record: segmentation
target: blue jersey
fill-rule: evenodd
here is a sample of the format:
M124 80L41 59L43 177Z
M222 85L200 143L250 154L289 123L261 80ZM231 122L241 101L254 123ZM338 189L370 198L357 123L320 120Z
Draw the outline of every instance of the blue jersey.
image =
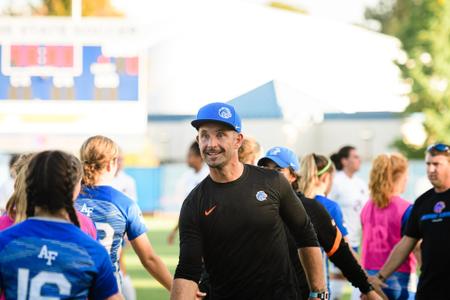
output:
M117 293L118 289L111 262L107 253L101 245L72 224L62 220L37 218L31 218L0 233L0 289L5 292L6 299L18 299L22 300L33 299L105 299Z
M142 212L135 202L122 193L109 186L96 186L94 187L84 187L75 203L76 209L87 216L92 219L97 230L97 239L106 249L110 255L115 271L119 270L118 260L120 251L125 232L129 240L133 240L147 231L146 226L142 217Z
M316 195L314 200L316 200L322 204L326 209L335 222L337 227L338 227L342 234L342 236L346 236L348 235L348 231L344 225L343 215L342 211L340 207L335 201L331 200L330 199L320 195Z

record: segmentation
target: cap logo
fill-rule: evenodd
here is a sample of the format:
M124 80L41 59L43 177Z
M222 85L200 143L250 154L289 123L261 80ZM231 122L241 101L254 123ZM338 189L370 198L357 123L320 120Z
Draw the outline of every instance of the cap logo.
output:
M444 202L442 201L440 201L436 203L433 209L434 212L436 213L440 213L444 210L446 206Z
M263 191L258 191L256 194L256 198L258 201L262 201L261 202L266 200L267 198L267 194Z
M229 108L225 107L221 107L218 112L219 116L224 119L228 119L232 117L232 114Z
M269 155L274 155L274 156L278 155L281 151L281 149L277 147L275 148L271 150L270 149Z

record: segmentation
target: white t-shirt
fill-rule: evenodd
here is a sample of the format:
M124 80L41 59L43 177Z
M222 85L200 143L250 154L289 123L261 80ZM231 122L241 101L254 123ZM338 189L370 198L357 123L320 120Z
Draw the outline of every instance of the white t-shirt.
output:
M199 172L195 172L195 170L191 168L187 172L183 174L181 179L179 183L181 191L183 195L183 197L186 197L209 173L209 169L207 165L205 163L200 170Z
M130 198L135 201L137 201L137 197L136 184L134 178L127 174L122 170L121 170L113 180L111 184L112 187L119 191L123 193Z
M6 208L6 204L13 193L14 191L14 179L8 176L8 177L3 183L0 187L0 212L3 212L5 209Z
M358 177L354 175L350 178L342 171L338 171L334 177L333 184L330 194L327 196L331 199L336 201L340 206L342 210L344 219L344 224L348 230L348 236L351 247L359 247L361 236L361 228L360 213L368 198L368 188L366 183Z

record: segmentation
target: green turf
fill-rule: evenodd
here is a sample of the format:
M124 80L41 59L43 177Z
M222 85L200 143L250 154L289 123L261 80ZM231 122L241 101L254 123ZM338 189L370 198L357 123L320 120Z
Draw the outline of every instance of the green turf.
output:
M164 300L169 299L169 293L154 279L150 276L142 266L134 252L129 245L125 250L125 260L128 274L130 275L137 292L137 299L142 300ZM167 245L167 236L170 230L176 224L176 219L160 218L156 217L148 218L146 220L149 230L148 236L157 254L159 255L169 268L170 271L173 275L178 259L178 241L173 245ZM349 290L347 287L343 300L350 299Z
M132 248L129 245L125 250L125 261L128 273L131 277L137 292L137 298L144 300L158 300L169 299L169 293L154 279L147 272L140 263ZM169 268L170 271L173 275L178 259L178 245L177 241L174 245L167 245L167 236L171 227L175 224L176 220L155 218L146 218L149 230L148 236L156 252L163 260Z

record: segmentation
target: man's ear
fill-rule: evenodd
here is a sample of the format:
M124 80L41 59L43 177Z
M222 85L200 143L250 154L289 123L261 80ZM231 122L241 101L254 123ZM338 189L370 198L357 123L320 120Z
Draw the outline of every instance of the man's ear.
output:
M195 139L197 142L198 144L199 142L199 138L198 133L195 138Z
M240 148L243 142L244 138L243 134L241 133L236 133L236 141L238 148Z

